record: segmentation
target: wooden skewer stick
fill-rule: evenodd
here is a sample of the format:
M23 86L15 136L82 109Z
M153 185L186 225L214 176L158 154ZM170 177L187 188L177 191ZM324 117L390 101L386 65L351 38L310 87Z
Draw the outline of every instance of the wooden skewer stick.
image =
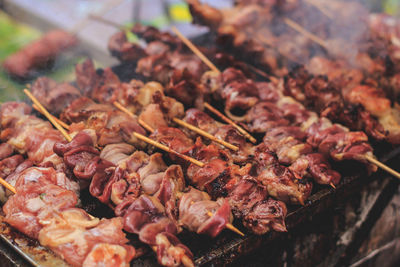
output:
M172 27L172 31L191 49L193 53L197 55L208 67L214 71L220 74L221 73L219 70L198 48L179 31L176 27ZM217 115L226 122L235 127L241 133L249 139L252 143L256 143L256 139L253 137L246 131L241 127L228 118L217 110L207 103L205 103L204 106Z
M139 118L138 120L139 124L149 132L152 133L155 131L151 126L146 123L146 122Z
M10 184L2 178L0 176L0 184L2 185L10 191L15 194L16 194L16 189Z
M203 130L199 128L184 121L177 118L173 118L173 121L178 124L191 130L199 134L226 147L232 150L237 151L240 149L238 147L227 142L214 136Z
M207 137L217 142L223 141L227 147L231 146L233 150L238 151L234 149L239 149L239 148L235 146L220 139L216 138L208 133L194 126L179 119L175 118L173 119L176 123L180 124L183 123L182 125L200 134L200 131L206 133L206 137L209 135L213 138ZM117 102L113 102L114 106L127 114L133 118L135 118L135 115L119 103ZM226 223L226 228L242 236L244 236L244 234L232 224L228 223L227 225ZM148 127L150 132L154 132L153 128L143 121L141 123L140 119L139 122L144 128ZM207 215L211 217L214 215L210 211ZM139 139L146 136L141 135ZM145 137L149 140L153 141L152 139ZM156 146L164 150L166 149ZM166 146L165 146L168 150L170 148ZM204 163L200 162L200 163L204 166ZM185 155L180 154L184 157ZM197 165L201 168L202 166ZM189 157L189 158L194 160L194 159ZM165 145L160 144L163 146ZM216 140L213 139L215 138Z
M0 176L0 184L7 188L9 190L14 194L16 194L16 189L10 184L2 178ZM182 259L182 263L187 267L194 267L193 261L187 256L185 254ZM154 246L151 248L156 252L157 252L157 248L158 247ZM90 214L88 215L92 217Z
M244 233L243 233L233 225L230 223L225 224L226 228L242 236L245 236ZM177 196L179 199L182 198L183 194L182 192L178 192L177 195ZM215 215L211 212L209 211L208 210L207 214L210 218L211 217ZM191 205L192 205L196 202L192 201L191 200Z
M56 117L52 115L51 115L56 122L57 120L57 124L58 122L64 129L69 130L69 125L62 121ZM35 110L39 112L43 115L44 115L40 109L36 104L34 104L32 105Z
M113 104L114 106L131 117L136 119L136 116L130 111L119 103L120 102L114 101ZM151 133L155 132L154 131L154 129L149 125L141 119L138 119L139 124L144 128Z
M329 50L329 48L326 42L325 41L314 34L310 32L305 29L300 25L294 21L288 18L284 18L283 21L284 19L285 24L302 34L313 41L317 43L323 47L327 50Z
M54 119L56 121L63 127L65 128L63 129L69 130L69 125L64 122L56 117L50 114ZM35 110L39 112L43 115L44 115L44 114L36 104L33 104L32 106ZM31 89L31 86L28 82L26 85L26 88Z
M94 14L89 14L89 19L90 19L103 23L103 24L108 25L115 28L122 29L124 28L123 25L117 23L110 20L104 18L98 15Z
M203 136L210 139L211 140L219 143L235 151L237 151L240 149L236 146L231 144L208 133L193 125L187 123L177 118L173 118L173 121L182 126L186 127ZM120 104L120 103L115 101L113 105L130 116L134 118L136 118L136 116L131 112ZM138 121L144 128L150 132L154 132L154 129L144 121L139 119Z
M204 104L205 108L206 108L215 114L227 123L231 125L236 128L236 129L253 143L255 144L257 142L255 138L248 133L248 132L238 125L233 121L227 117L219 111L206 102Z
M130 111L121 104L119 102L115 101L114 100L113 104L115 107L128 115L133 118L136 118L136 116Z
M211 69L216 72L220 74L221 73L217 67L210 61L204 55L198 48L191 43L192 42L182 35L176 27L172 27L172 29L177 36L206 64ZM214 112L215 111L220 114L216 114L228 123L235 127L241 133L253 143L256 143L256 139L249 134L248 132L221 113L213 108L213 107L209 105L211 107L210 111ZM97 20L104 23L118 28L122 28L122 26L113 22L100 17L95 15L90 15L89 18ZM119 103L117 102L112 103L122 111L123 111L132 116L134 116L133 114ZM141 120L138 122L147 130L151 132L155 132L153 128ZM238 150L232 149L236 151Z
M230 223L228 223L224 226L230 230L242 236L245 236L244 233L243 233L238 229ZM210 217L214 216L213 215L213 213L209 211L208 210L207 215Z
M394 170L383 163L370 156L366 155L365 155L362 157L371 163L379 167L395 177L399 179L400 179L400 173Z
M2 178L0 176L0 184L7 188L9 190L14 194L16 194L16 189L10 184ZM186 263L192 262L187 256L183 256L187 258L186 260L182 259L183 262ZM187 264L189 265L184 265L189 267L193 266L194 267L194 265L192 264ZM151 248L156 251L157 250L155 246ZM93 216L89 214L90 217L93 218Z
M325 41L321 39L315 35L311 33L306 30L301 26L295 22L287 18L284 18L285 23L289 26L316 42L326 49L328 50L328 47ZM364 159L377 166L399 179L400 179L400 173L396 171L379 161L372 157L366 155L361 157L361 159ZM331 183L330 185L334 188L337 188Z
M246 66L252 71L262 77L266 79L268 79L271 77L268 74L261 70L250 64L247 64L246 62Z
M0 184L7 188L9 190L14 194L16 194L16 189L10 184L2 178L0 176ZM185 255L184 255L182 259L184 266L189 267L194 267L192 260ZM156 252L157 252L157 248L158 247L154 246L151 248ZM90 214L88 215L91 217L93 217ZM238 231L240 232L239 229Z
M333 14L329 10L319 3L314 0L306 0L304 1L311 5L315 7L323 14L329 18L332 19L334 18Z
M180 153L174 150L169 147L143 135L136 132L133 132L133 135L137 138L152 145L165 151L176 155L179 157L184 159L200 167L204 167L204 163L188 156Z
M183 36L176 27L172 27L172 31L212 70L218 72L216 73L221 73L217 67L210 61L204 55L197 47L192 44L190 40ZM328 46L324 40L313 34L308 31L298 24L292 20L288 18L284 18L284 22L290 27L294 29L319 44L323 47L328 50ZM256 143L256 139L241 127L213 107L209 103L204 103L204 106L223 120L229 124L233 126L241 133L253 143ZM365 159L386 171L396 177L400 179L400 174L386 165L375 159L365 155ZM114 26L120 28L121 26L107 20L103 19L100 20L97 16L90 16L93 18L103 22ZM336 188L333 184L329 184L334 188ZM153 131L151 127L149 126L151 130L149 131Z
M217 67L198 49L193 43L189 40L174 26L172 26L171 29L185 44L187 46L206 64L210 69L218 73L221 73Z
M121 3L126 0L111 0L107 3L105 3L97 13L98 16L104 16L107 12L121 4ZM89 21L89 19L90 18L86 17L84 19L75 24L71 30L69 31L73 34L77 34L82 28L86 27Z
M244 234L238 229L233 225L231 223L227 223L226 226L228 229L242 236L244 236ZM142 120L139 119L139 123L150 132L154 132L153 128ZM114 105L119 108L121 107L124 108L120 110L125 110L130 116L135 117L130 111L123 107L120 103L116 102L114 102ZM198 130L202 131L202 130L194 126L176 118L172 119L177 123L180 124L178 123L182 122L193 127L194 130L192 131L196 131ZM239 148L235 146L217 138L216 137L217 140L225 142L228 146L227 147L231 146L236 148L239 149ZM212 212L208 212L207 215L211 217L213 216ZM209 133L205 132L207 135L211 135ZM215 138L214 136L211 137Z
M159 148L167 152L177 155L177 156L186 160L200 167L204 167L204 163L201 162L195 159L171 149L171 148L145 136L136 132L133 132L133 135L137 138L141 140ZM135 118L135 115L124 107L119 103L114 101L113 105L130 116L134 118ZM145 123L151 130L152 128ZM152 132L155 130L151 131Z
M30 91L26 89L24 89L24 92L32 101L40 110L49 121L60 131L68 142L71 142L72 138L70 136L61 125L57 123L57 122L53 117L41 104L36 98L36 97L32 95Z
M89 14L89 18L97 21L115 28L124 30L124 26L115 22L112 21L99 16L94 14ZM248 68L255 73L267 79L269 78L269 75L268 75L264 72L261 70L257 68L252 65L242 62L245 63ZM215 66L216 65L213 65L213 69ZM219 70L218 71L219 73Z
M192 158L177 152L164 145L142 135L138 133L134 132L134 136L140 139L166 151L177 155L203 168L205 164ZM39 110L42 113L62 132L65 132L65 136L69 143L72 139L71 138L60 125L55 122L55 118L50 114L48 112L32 94L26 89L24 89L24 93L32 100ZM13 193L16 194L15 188L6 181L0 177L0 183ZM184 266L190 267L194 266L193 261L185 255L184 255L182 259ZM244 236L240 231L231 224L227 224L227 228L240 234ZM153 245L153 250L157 252L157 248ZM211 216L208 214L210 217L214 215L211 212Z

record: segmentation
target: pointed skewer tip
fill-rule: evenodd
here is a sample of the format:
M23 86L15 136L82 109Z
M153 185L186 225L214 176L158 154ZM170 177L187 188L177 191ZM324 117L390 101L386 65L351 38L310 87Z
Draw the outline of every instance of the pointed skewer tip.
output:
M299 205L305 206L305 203L303 197L299 197L298 200L298 202L301 204Z
M322 39L316 35L310 32L296 22L288 18L285 18L283 19L286 25L287 25L296 31L300 33L313 41L321 46L327 50L329 50L329 47L327 43Z
M204 64L205 64L212 70L220 74L221 73L219 69L199 50L192 42L188 39L174 26L172 26L171 29L192 52L202 60Z
M226 226L226 228L242 236L245 236L244 233L243 233L233 225L230 223L228 223L224 226ZM214 215L212 212L208 211L207 214L210 218L211 217Z
M362 158L366 160L380 168L397 178L400 179L400 173L394 170L385 164L381 162L373 157L368 155L364 155Z
M226 228L227 228L232 231L238 234L243 237L245 236L244 233L243 233L238 229L236 227L229 223L226 224Z

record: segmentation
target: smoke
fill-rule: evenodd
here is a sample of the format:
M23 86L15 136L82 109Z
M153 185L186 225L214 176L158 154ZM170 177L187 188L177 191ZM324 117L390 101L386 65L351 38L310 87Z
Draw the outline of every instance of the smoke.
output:
M357 56L361 51L363 42L365 43L369 35L368 21L369 11L358 1L318 1L319 4L331 13L332 18L329 18L322 13L318 7L308 5L307 9L309 10L307 18L308 23L305 27L309 26L311 32L321 37L328 46L322 51L320 46L316 50L315 44L310 46L311 48L311 54L317 55L322 54L333 59L346 60L348 65L357 65ZM318 27L312 27L312 25L318 25Z
M360 53L366 53L370 47L371 37L371 33L369 25L369 20L370 12L366 7L363 0L356 1L342 0L329 1L323 0L282 1L276 0L273 5L270 9L269 17L265 16L256 25L252 25L258 33L262 33L263 37L257 39L266 49L271 48L275 49L278 58L281 58L282 64L286 66L291 66L290 62L305 65L309 63L310 59L316 56L321 56L339 61L353 67L360 66ZM297 24L302 30L297 29L285 21L290 20ZM248 30L248 38L254 38L254 31ZM264 5L269 1L255 1Z
M3 84L0 88L0 104L9 101L19 101L22 99L20 90L16 89L17 88L13 85L7 83L3 83Z

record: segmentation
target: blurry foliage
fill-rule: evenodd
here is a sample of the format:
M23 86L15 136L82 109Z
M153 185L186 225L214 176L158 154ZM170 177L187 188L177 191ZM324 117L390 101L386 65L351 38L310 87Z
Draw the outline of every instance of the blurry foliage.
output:
M383 4L383 11L387 13L395 16L400 17L400 0L385 0Z
M139 37L138 39L137 35L132 32L128 30L126 30L125 33L128 41L132 43L136 43L139 42ZM128 29L132 27L131 25L129 28L128 26Z
M189 23L193 20L192 19L189 9L188 4L184 3L175 3L177 4L172 4L169 8L169 12L171 17L173 21L180 22L185 22Z
M385 12L385 13L399 17L400 15L400 0L357 0L364 4L373 12Z
M0 61L2 61L10 54L18 50L19 48L33 40L38 38L40 36L40 32L29 27L15 22L8 16L4 13L0 11Z
M172 23L191 23L192 19L189 9L188 4L186 3L179 2L177 3L170 3L168 6L168 10L167 8L169 14L160 14L156 17L151 19L152 20L141 20L140 23L158 28L164 28L168 26ZM133 25L132 22L131 25Z

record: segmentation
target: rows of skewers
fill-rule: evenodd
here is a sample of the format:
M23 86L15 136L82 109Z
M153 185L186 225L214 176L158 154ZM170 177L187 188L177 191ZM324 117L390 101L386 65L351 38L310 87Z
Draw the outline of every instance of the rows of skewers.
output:
M399 59L400 21L385 14L371 14L360 4L355 1L329 1L305 0L303 1L238 1L233 8L218 10L197 1L189 1L194 20L210 27L217 35L226 49L238 52L233 54L260 68L265 72L286 80L284 94L293 97L308 108L333 121L344 125L353 130L362 130L370 137L376 140L383 140L395 144L400 142L399 108L397 102L399 86Z
M133 80L122 82L112 69L96 70L90 59L76 66L76 84L58 83L46 77L39 78L30 87L38 109L45 114L44 108L53 114L52 120L63 122L66 141L50 124L32 115L29 107L22 103L4 103L0 111L1 135L1 176L16 190L4 206L5 221L63 257L69 264L95 266L102 264L124 266L135 256L134 248L129 245L122 230L135 234L155 251L160 264L168 266L192 266L193 254L176 237L183 229L215 237L226 227L241 233L232 225L234 217L255 234L264 234L270 230L285 231L286 204L305 204L312 190L313 182L334 187L340 182L340 174L331 167L331 162L351 160L364 163L369 171L375 171L373 151L364 132L351 130L307 109L296 99L287 95L287 90L303 88L304 84L297 84L292 80L274 78L261 82L250 79L240 69L228 68L223 71L207 71L207 66L187 49L178 38L150 27L136 25L130 30L148 43L146 47L128 42L123 31L110 38L109 49L122 62L136 65L136 72L144 76L147 81ZM76 207L79 184L81 188L88 186L91 195L114 210L116 218L108 220L95 218ZM239 124L224 124L212 118L205 110L215 110L208 102L217 100L223 103L224 113ZM164 156L154 150L153 145L168 151ZM213 55L214 60L225 59L224 55ZM257 141L251 134L263 137ZM196 133L187 127L197 127ZM9 195L4 191L3 199ZM103 254L111 257L98 257Z

